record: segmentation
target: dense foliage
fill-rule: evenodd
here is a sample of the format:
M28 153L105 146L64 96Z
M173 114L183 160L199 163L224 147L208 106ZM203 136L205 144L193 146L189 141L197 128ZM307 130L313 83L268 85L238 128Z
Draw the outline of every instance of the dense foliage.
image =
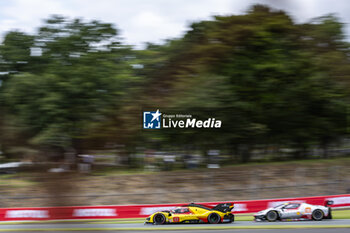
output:
M204 151L211 148L222 149L233 155L239 155L238 160L249 161L251 150L257 147L278 146L296 149L295 156L299 158L306 156L306 151L314 145L324 149L325 157L329 145L344 137L347 132L346 119L348 115L350 74L349 43L344 40L342 25L334 15L323 16L307 23L297 24L284 11L276 11L261 5L254 5L245 15L217 16L211 20L193 23L188 31L182 38L170 40L162 45L148 44L144 50L134 50L122 44L113 25L94 21L70 20L54 15L33 36L17 31L8 32L0 48L1 85L0 90L0 140L1 150L7 155L38 153L60 157L67 151L81 153L85 150L121 143L131 150L139 146L161 149L187 149ZM143 109L159 109L191 114L203 120L213 116L223 121L222 129L197 129L148 131L142 130L141 117Z

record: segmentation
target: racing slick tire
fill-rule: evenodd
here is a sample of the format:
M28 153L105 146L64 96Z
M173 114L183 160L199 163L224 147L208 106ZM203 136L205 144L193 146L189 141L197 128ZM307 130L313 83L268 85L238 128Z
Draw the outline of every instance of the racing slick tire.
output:
M161 225L165 223L166 222L166 218L163 214L159 213L155 215L154 214L153 220L154 224L159 225Z
M209 214L209 215L207 219L208 219L208 223L213 224L217 224L219 223L221 219L219 215L215 213L213 213Z
M324 218L324 214L322 210L318 209L317 209L313 211L312 214L312 219L316 221L320 221Z
M332 219L332 212L330 206L328 209L328 216L324 218L327 219Z
M266 214L266 217L267 221L272 222L276 221L278 218L279 217L277 211L272 210L270 211Z

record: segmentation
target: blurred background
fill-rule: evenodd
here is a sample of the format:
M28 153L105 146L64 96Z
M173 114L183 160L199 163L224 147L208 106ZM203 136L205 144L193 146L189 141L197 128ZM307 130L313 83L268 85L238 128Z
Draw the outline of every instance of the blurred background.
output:
M0 67L0 207L131 204L222 201L338 194L350 193L350 142L348 120L350 116L350 58L348 1L257 1L189 1L176 1L177 5L161 3L157 1L134 1L134 4L123 1L99 1L98 7L94 1L1 1L0 20L1 24ZM222 121L221 129L169 129L151 130L143 129L142 120L143 111L157 111L165 113L189 114L198 119L216 118Z

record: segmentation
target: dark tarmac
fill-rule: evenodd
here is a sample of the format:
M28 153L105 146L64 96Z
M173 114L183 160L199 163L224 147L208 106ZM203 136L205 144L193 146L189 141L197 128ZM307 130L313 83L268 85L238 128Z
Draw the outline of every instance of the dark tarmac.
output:
M242 232L265 233L269 232L274 233L327 233L350 233L350 219L344 219L342 220L326 220L318 222L314 221L281 222L264 222L240 221L229 224L219 224L215 225L205 224L178 224L156 225L145 225L141 223L104 223L95 222L91 223L87 222L63 223L18 223L0 224L0 232L54 232L58 233L63 232L87 232L91 233L98 232L137 232L137 233L154 231L171 233L176 232L187 233L191 232L192 233L206 232L210 233L219 232L225 233L230 232Z

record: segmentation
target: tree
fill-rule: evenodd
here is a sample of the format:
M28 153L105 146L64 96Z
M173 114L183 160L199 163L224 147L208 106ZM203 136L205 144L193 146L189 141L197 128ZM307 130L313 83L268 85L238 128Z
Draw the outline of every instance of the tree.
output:
M345 134L345 92L334 75L341 72L345 81L348 74L348 47L342 40L342 31L339 22L333 17L326 17L319 21L306 24L296 24L284 11L277 11L261 5L255 5L248 10L247 14L234 16L217 16L213 20L193 23L183 38L170 41L161 47L151 47L150 51L156 50L161 54L166 53L168 57L158 63L151 76L158 85L166 85L165 106L172 106L188 112L194 112L200 116L209 116L202 106L208 106L212 109L219 109L224 128L216 134L209 132L186 132L192 143L202 142L204 144L211 142L236 151L241 148L241 161L250 161L250 152L256 145L279 144L297 149L296 158L306 157L306 150L311 146L329 144ZM335 56L339 62L331 64L325 59L329 56Z
M131 70L127 60L128 48L120 45L117 37L117 31L110 24L106 24L95 21L85 23L77 19L70 21L61 17L55 16L46 21L47 25L39 29L39 34L35 37L34 46L41 51L41 55L33 58L32 64L36 69L32 72L21 72L13 77L4 85L3 94L7 113L17 120L22 126L22 134L27 135L29 144L34 145L58 157L62 156L63 152L72 148L78 153L83 149L82 139L94 137L88 133L91 129L108 118L110 114L120 108L131 74Z
M34 36L14 31L8 33L0 50L0 67L5 73L0 91L2 107L3 128L18 136L17 145L33 146L59 154L73 147L78 153L83 149L114 142L125 145L130 152L137 146L155 144L164 148L185 147L203 151L215 148L239 155L238 160L244 162L250 161L252 150L270 145L294 148L296 158L305 158L307 149L317 146L323 147L325 157L329 145L345 135L346 108L349 102L349 43L345 42L341 24L337 18L331 15L318 18L308 23L298 24L285 12L262 5L254 5L244 15L216 16L209 20L192 23L183 37L171 40L162 45L148 44L146 49L134 51L120 42L117 31L112 25L97 21L85 22L79 19L69 20L59 16L50 17ZM140 111L160 108L164 111L188 113L202 119L214 117L223 121L222 129L200 129L147 131L141 130ZM5 132L1 135L12 135Z

